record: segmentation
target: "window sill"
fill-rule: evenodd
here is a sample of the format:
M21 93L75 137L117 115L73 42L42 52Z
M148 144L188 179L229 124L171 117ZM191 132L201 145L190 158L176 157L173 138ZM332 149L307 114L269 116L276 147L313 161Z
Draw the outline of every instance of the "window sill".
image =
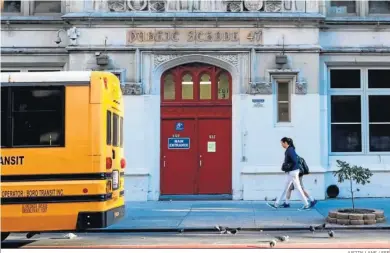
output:
M366 153L362 152L336 152L332 153L329 153L329 156L383 156L389 156L390 154L390 152L370 152Z
M63 22L61 15L49 16L32 16L14 15L3 15L3 13L1 19L2 23L8 21L16 23L24 23L39 22Z
M275 123L274 126L276 128L283 127L287 127L291 128L295 126L290 122L285 122L287 123Z

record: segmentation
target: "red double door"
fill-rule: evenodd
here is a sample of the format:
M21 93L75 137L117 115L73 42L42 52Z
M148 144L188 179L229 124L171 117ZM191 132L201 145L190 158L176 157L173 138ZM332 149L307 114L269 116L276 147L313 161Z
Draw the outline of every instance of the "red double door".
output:
M231 194L232 184L232 167L231 154L232 150L231 139L231 119L223 119L196 118L194 119L163 119L161 129L161 195L182 195L213 194Z

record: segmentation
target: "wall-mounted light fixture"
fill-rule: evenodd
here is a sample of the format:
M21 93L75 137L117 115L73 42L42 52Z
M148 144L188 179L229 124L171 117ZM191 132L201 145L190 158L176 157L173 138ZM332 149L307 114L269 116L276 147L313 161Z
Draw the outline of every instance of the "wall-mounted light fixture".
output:
M62 42L61 37L59 35L61 31L65 32L65 33L67 32L63 29L61 29L57 31L57 36L54 42L58 45Z
M96 58L96 64L100 66L104 66L108 65L109 61L109 58L107 54L103 52L104 53L100 52L96 52L95 54Z
M282 50L282 54L280 55L276 55L275 59L275 63L278 65L283 65L287 64L288 60L287 55L283 54L285 53L284 45L285 47L284 42L284 34L283 37L283 41Z
M106 52L106 43L108 38L106 37L105 36L104 48L104 52L99 52L95 53L96 59L96 61L97 65L101 66L105 66L109 64L109 57Z

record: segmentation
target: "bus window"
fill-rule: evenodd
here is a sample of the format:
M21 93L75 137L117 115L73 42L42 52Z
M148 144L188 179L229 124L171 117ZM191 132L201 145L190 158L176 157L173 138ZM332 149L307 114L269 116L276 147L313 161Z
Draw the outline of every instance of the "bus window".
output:
M120 117L120 147L123 147L123 139L124 141L123 136L123 117Z
M119 124L118 124L119 119L119 115L118 115L114 113L113 114L113 146L118 147L119 145L119 133L118 128Z
M21 146L37 146L64 146L65 142L65 128L64 124L65 110L64 100L65 94L65 86L45 87L34 86L36 87L11 87L12 100L7 102L12 104L12 147Z
M111 111L107 110L106 131L107 131L106 136L107 141L106 139L106 141L107 145L111 145L112 143L112 133L111 124L112 126L111 121L112 117L110 116L112 115Z
M8 88L1 88L1 141L0 139L2 148L7 143L6 138L7 140L7 134L8 122L7 118L8 96Z

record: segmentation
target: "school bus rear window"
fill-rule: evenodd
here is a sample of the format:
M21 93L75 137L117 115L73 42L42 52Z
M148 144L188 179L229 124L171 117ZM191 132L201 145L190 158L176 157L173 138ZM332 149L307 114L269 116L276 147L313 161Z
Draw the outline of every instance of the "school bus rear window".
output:
M106 131L107 131L106 133L107 145L111 145L112 143L112 134L111 121L112 115L111 111L107 110Z
M113 146L118 147L119 145L119 133L118 129L119 125L119 115L118 115L114 113L113 114Z
M120 117L120 147L123 147L123 139L124 141L123 136L123 119L124 121L123 117Z
M1 87L1 147L61 147L65 146L65 86L33 86L31 87Z

